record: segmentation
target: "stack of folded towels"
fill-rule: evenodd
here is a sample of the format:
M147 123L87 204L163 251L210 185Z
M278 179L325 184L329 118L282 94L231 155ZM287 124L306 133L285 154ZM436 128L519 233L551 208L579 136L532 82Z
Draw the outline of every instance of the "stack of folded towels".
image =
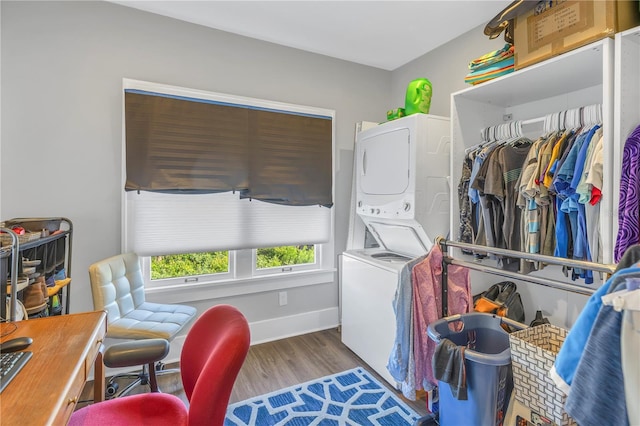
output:
M506 44L502 49L496 50L488 53L470 62L469 67L470 72L465 78L465 82L474 85L487 81L514 71L514 46L510 44Z

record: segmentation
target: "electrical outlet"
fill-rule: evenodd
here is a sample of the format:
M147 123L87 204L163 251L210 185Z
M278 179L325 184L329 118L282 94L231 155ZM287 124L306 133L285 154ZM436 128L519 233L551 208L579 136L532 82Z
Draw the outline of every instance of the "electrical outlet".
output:
M281 291L283 292L279 292L279 305L282 306L287 305L288 301L287 300L287 292L285 291Z

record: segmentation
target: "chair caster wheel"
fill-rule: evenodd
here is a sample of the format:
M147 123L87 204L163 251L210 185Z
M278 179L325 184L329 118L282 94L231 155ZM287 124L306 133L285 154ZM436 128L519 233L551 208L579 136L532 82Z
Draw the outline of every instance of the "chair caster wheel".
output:
M110 383L106 388L106 398L109 399L113 398L117 392L119 387L118 383L117 383L113 382L115 383Z
M155 371L160 371L165 370L166 367L164 363L160 362L157 362L155 365Z

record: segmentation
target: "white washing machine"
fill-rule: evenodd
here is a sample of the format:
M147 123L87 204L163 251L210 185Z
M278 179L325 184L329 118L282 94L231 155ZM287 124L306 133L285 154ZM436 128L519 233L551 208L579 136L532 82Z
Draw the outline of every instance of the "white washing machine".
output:
M386 368L396 335L396 320L393 305L400 272L409 258L390 252L379 249L362 249L343 252L341 259L342 305L342 342L394 387L398 388L398 385Z

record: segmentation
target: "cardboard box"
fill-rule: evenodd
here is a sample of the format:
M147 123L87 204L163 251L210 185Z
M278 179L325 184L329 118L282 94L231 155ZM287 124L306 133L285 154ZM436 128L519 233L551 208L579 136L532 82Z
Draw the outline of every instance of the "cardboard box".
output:
M623 0L557 1L539 2L537 7L527 13L516 17L514 29L515 63L515 70L523 68L601 39L607 37L612 37L618 32L634 27L640 23L640 13L638 1Z

